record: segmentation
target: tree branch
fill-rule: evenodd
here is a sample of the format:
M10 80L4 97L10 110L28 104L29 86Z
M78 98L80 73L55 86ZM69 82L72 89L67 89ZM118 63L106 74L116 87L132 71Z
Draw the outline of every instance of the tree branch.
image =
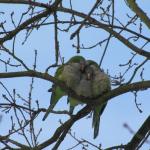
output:
M129 143L125 146L125 150L129 150L136 149L143 139L144 139L146 135L150 130L150 116L148 116L148 117L140 128L137 132L133 137Z
M8 4L6 3L11 4L23 4L35 6L46 8L49 8L49 6L50 5L39 2L37 2L29 0L0 0L0 3L2 3L6 4L4 3Z
M89 20L89 23L97 26L100 28L104 29L106 31L111 34L125 45L129 48L133 50L134 52L147 58L150 59L150 52L147 51L139 48L130 42L125 38L111 28L110 28L105 24L104 24L89 16L87 19L88 22ZM57 10L61 12L65 12L68 13L73 14L82 18L86 18L87 16L86 14L79 12L78 12L74 10L68 9L69 8L58 7L58 9Z
M58 4L62 1L60 0L58 1L56 1L52 6L48 6L48 10L45 11L37 15L30 19L29 19L19 26L14 30L12 31L4 37L2 38L0 38L0 44L1 44L6 41L12 39L15 35L26 27L33 22L34 22L42 18L47 16L47 15L52 13L57 10L60 11L70 13L86 19L87 20L92 24L93 24L103 29L111 34L132 50L140 55L144 56L149 59L150 59L150 53L148 51L144 50L141 49L136 46L130 42L118 33L111 28L110 28L105 24L104 24L89 16L87 18L87 15L83 13L79 12L76 11L71 9L60 7L57 8Z
M100 0L97 0L96 2L90 11L84 19L83 21L77 30L71 35L70 39L73 39L78 33L79 35L79 33L81 29L85 24L85 23L88 19L89 16L90 18L90 16L93 12L97 6L100 2Z
M42 79L53 82L54 83L61 87L62 89L68 93L73 97L83 102L84 103L88 103L92 104L93 102L93 105L98 104L100 105L108 100L112 98L128 92L133 91L144 90L148 88L150 88L150 80L137 82L125 85L119 86L121 87L116 88L105 94L101 96L101 95L98 96L93 98L85 97L76 95L76 94L73 90L69 88L61 81L60 81L54 77L46 73L43 73L35 71L30 70L30 71L13 72L5 73L0 73L0 78L5 78L22 77L34 77Z
M37 21L42 18L47 16L47 15L51 14L55 11L56 11L57 8L59 4L62 0L56 0L52 5L48 7L48 9L41 13L27 20L23 23L20 25L15 29L2 38L0 38L0 45L2 45L5 41L10 40L15 36L22 30L26 28L27 26L36 21Z
M150 20L148 16L146 14L137 4L135 0L126 0L127 3L131 10L134 11L137 16L141 18L140 19L144 22L146 26L150 29Z
M71 117L71 118L58 128L57 129L51 138L44 142L37 147L40 149L42 149L48 146L58 140L58 144L59 143L58 146L59 146L62 141L61 142L61 138L59 142L59 140L60 135L64 132L65 132L65 135L63 135L63 139L73 124L78 120L84 117L88 114L90 113L91 109L91 107L87 106L84 107L84 108L80 110L77 114Z

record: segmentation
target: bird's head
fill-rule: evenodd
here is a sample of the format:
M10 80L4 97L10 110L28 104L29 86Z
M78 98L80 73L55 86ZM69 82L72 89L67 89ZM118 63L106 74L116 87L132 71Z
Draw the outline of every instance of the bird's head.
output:
M94 76L94 73L93 69L89 66L87 66L85 70L86 78L88 80L92 80Z
M75 56L71 58L67 63L79 63L80 65L80 71L83 73L85 71L86 61L84 58L85 57L79 56Z
M79 64L80 62L80 70L83 74L85 72L86 62L85 60L80 60Z

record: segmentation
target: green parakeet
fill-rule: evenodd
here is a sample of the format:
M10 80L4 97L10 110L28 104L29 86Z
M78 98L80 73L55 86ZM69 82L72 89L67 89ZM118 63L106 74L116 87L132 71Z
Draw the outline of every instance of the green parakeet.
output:
M107 74L104 73L99 67L97 63L91 60L86 60L81 56L73 56L67 63L63 65L58 68L55 74L55 77L61 81L62 81L70 88L79 96L89 97L90 98L95 97L101 95L110 90L111 86L110 85L110 80ZM48 115L52 110L55 106L60 98L63 96L68 94L63 91L60 87L54 84L52 90L50 105L43 119L44 121ZM106 103L99 106L95 106L92 111L93 112L93 116L92 125L94 129L94 138L96 138L99 132L100 118L100 117L106 106ZM72 114L74 109L77 105L83 103L78 100L77 100L69 95L68 96L68 102L70 105L70 113Z
M73 88L77 95L82 96L80 95L87 97L95 97L99 95L101 95L110 90L110 81L108 75L106 74L101 70L100 69L97 63L91 60L87 60L85 65L84 66L83 72L81 74L81 78L79 84L75 87ZM96 138L99 132L100 121L100 117L104 110L107 104L106 103L99 106L94 107L93 112L93 118L92 125L94 129L94 138ZM79 104L80 104L80 101L75 100L77 99L70 98L70 104L71 108L70 109L72 113L74 108L74 107Z
M92 73L90 73L89 72L88 70L87 77L91 75L88 75L88 73L90 74L92 74L91 77L92 79L92 96L95 97L99 95L101 95L109 91L110 89L110 80L107 74L106 74L101 70L100 69L97 63L96 63L91 60L87 60L87 64L89 67L89 69ZM94 138L96 138L99 132L100 121L100 117L104 110L107 104L106 102L105 104L99 105L101 106L96 106L93 110L93 118L92 125L94 129Z
M91 83L90 80L88 80L86 75L84 71L82 74L81 72L80 79L80 80L76 87L73 88L73 89L78 96L82 96L81 95L85 97L91 97L92 93L91 87ZM69 96L68 95L68 100L70 104L70 113L72 114L74 109L78 104L82 104L82 102L80 102L80 101L73 98Z
M84 68L85 60L82 56L75 56L71 58L67 63L62 65L63 66L58 67L57 71L56 69L55 77L61 81L64 81L67 86L73 89L74 88L76 87L80 80L80 72L82 72ZM54 84L53 83L52 90L50 105L45 114L43 118L43 122L46 119L49 114L53 109L57 103L60 98L66 95L66 93L58 86ZM73 104L74 106L74 101L72 98L70 101L70 108Z
M71 65L70 67L72 67L73 71L71 71L72 73L72 78L70 77L71 82L70 80L69 82L70 88L76 92L75 89L76 89L80 86L78 86L82 77L81 77L83 72L84 72L85 67L86 63L85 59L81 56L74 56L76 57L72 57L69 61L70 66ZM70 105L70 114L72 114L75 107L76 106L81 103L80 102L80 101L77 100L69 95L68 96L68 102ZM69 71L64 71L67 72Z

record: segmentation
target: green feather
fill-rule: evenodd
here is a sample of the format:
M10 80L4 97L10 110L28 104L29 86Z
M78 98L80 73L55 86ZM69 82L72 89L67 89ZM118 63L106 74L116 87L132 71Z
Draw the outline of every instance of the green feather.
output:
M55 77L61 81L65 82L66 85L70 88L76 92L76 94L80 96L95 97L104 93L110 90L110 82L109 77L105 73L101 71L97 63L91 60L87 60L87 61L81 56L74 56L65 64L61 66L56 70ZM48 115L53 109L61 97L67 94L58 86L54 84L52 92L51 97L50 105L43 119L44 120L46 119ZM92 125L94 129L94 138L98 137L100 122L100 117L104 110L107 104L108 103L106 103L99 106L96 106L93 110L93 116ZM72 115L74 109L77 105L83 103L68 95L68 102L70 105L70 112Z
M103 94L109 91L110 89L110 83L109 79L105 73L104 77L103 75L100 77L95 79L95 83L93 80L92 91L94 96L102 95ZM96 106L93 111L93 120L92 125L94 129L94 138L96 138L98 136L100 123L100 117L102 114L107 104L106 102L105 104L99 105L101 106ZM99 79L102 78L102 80Z
M50 105L45 114L43 118L43 122L48 116L50 112L51 114L51 112L57 103L59 99L65 95L66 95L64 91L58 86L53 85L53 92L52 90Z
M79 104L81 104L81 102L80 102L74 98L69 96L68 97L68 102L70 106L69 112L71 113L69 114L73 114L73 111L75 107ZM79 63L77 64L81 63L84 63L85 61L84 57L80 56L75 56L71 58L66 64ZM78 73L78 77L76 74L73 81L72 78L69 82L70 85L73 85L70 87L74 90L78 85L80 80L80 77L78 80L79 75ZM69 80L68 78L67 80Z
M85 61L84 57L80 56L75 56L71 58L67 63L67 64L70 63L79 63L81 61Z
M99 68L98 64L92 60L87 60L86 63L87 66L89 66L93 65L97 68Z
M67 63L62 65L63 66L58 67L58 68L55 73L55 77L61 81L64 81L68 87L69 86L71 88L77 87L75 86L79 83L77 82L78 80L79 76L73 76L76 74L74 70L74 67L79 66L71 63L80 63L81 61L85 61L85 59L81 56L75 56L71 58ZM53 109L59 100L59 99L65 95L67 94L58 86L54 84L52 90L51 98L50 103L50 105L45 114L43 118L44 121L48 116L49 114ZM72 108L75 107L75 104L72 103L74 103L73 101L75 100L71 100L71 106ZM73 66L69 66L70 63Z
M107 104L106 102L105 104L99 105L101 106L96 106L93 111L93 118L92 125L94 129L94 139L98 136L100 124L100 117L104 110Z
M54 84L53 84L52 88L52 92L51 96L50 105L45 114L43 118L43 121L47 118L49 114L53 109L59 100L59 99L65 95L67 94L58 86ZM56 71L55 76L58 80L59 79L61 78L61 74L63 70L64 66L63 65L59 67L58 68Z
M68 96L68 102L70 105L70 109L69 110L70 114L73 114L74 108L78 105L82 103L76 99L72 97Z
M86 63L87 67L92 70L93 70L92 83L92 89L91 87L92 91L92 96L95 97L99 95L101 95L105 93L110 90L110 80L108 76L108 75L103 72L102 72L97 63L91 60L87 60ZM105 104L99 105L101 106L96 106L93 110L93 115L92 126L94 129L94 139L98 136L100 124L100 117L102 114L107 104L106 102Z

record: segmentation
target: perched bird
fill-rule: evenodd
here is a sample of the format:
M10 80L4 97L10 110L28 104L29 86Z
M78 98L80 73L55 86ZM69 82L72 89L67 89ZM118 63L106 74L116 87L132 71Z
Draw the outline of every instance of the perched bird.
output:
M59 67L58 68L55 73L55 77L59 80L65 82L65 83L68 87L72 88L72 89L76 87L80 80L80 72L82 72L84 68L85 60L82 56L74 56L65 64L64 64ZM53 109L61 97L65 96L67 94L63 90L62 88L55 84L53 84L52 88L52 92L51 96L50 105L45 114L43 118L43 121L47 118L49 114ZM71 100L71 106L73 102L74 104L73 100Z
M80 71L83 72L84 72L84 70L86 63L86 59L85 61L84 57L80 56L75 56L71 58L67 63L67 64L70 63L79 63L80 65Z
M92 98L102 95L110 90L111 88L109 76L100 69L97 63L91 60L86 60L81 56L74 56L65 64L59 67L56 71L55 76L58 80L62 81L79 96L82 96ZM50 105L43 119L44 120L46 119L48 115L53 109L57 103L60 98L65 95L68 95L68 102L70 105L70 113L72 114L74 109L78 104L82 104L82 102L81 101L76 99L64 91L62 88L55 84L53 84L52 88L52 92L51 96ZM105 104L97 105L95 106L92 111L93 112L92 125L94 129L94 138L98 137L100 122L100 117L104 110L107 104L108 103L103 103Z
M85 71L86 61L82 56L76 56L74 57L69 60L69 64L70 64L74 71L71 71L73 76L71 79L71 77L68 79L67 77L67 80L69 80L69 79L72 81L68 81L69 82L69 86L75 93L81 95L74 89L78 89L80 82L81 82L84 71ZM82 103L78 100L74 98L69 95L68 94L68 99L67 99L70 106L69 112L71 113L69 114L73 114L73 111L75 107L79 104L80 104ZM76 67L74 66L78 65L78 67ZM67 72L69 71L64 71Z
M73 89L78 96L91 97L92 93L90 92L92 91L91 88L91 84L90 80L87 80L87 77L85 73L83 73L82 72L80 81L74 89ZM70 104L70 113L72 114L75 107L80 104L83 104L81 101L74 98L70 96L68 96L68 100Z
M97 63L91 60L86 60L86 62L82 74L81 72L81 77L80 81L77 85L77 86L73 88L76 94L80 96L88 97L90 98L99 96L109 91L110 89L110 80L107 74L104 73L99 67ZM94 138L96 138L98 136L100 123L100 117L104 110L107 104L106 102L105 104L99 105L94 107L92 111L93 113L92 125L94 129ZM79 104L83 103L73 98L70 98L70 112L73 113L74 108Z
M92 97L100 96L101 95L109 91L111 87L110 82L110 80L107 74L106 74L99 68L98 64L91 60L87 60L88 69L89 68L91 68L92 73L91 78L92 76L92 88L91 86L92 92ZM95 106L93 110L93 118L92 125L94 129L94 138L96 138L98 136L100 123L100 117L104 110L107 104L108 103L105 103L99 106ZM87 74L87 76L91 76L89 75Z

